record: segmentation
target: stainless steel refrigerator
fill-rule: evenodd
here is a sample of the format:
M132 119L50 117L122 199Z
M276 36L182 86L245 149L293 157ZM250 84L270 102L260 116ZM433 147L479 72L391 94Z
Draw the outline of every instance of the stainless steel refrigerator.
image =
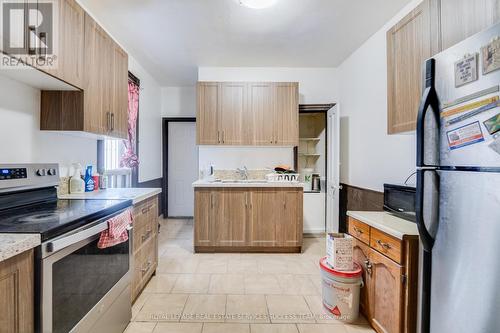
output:
M418 225L423 251L421 270L420 332L433 333L452 332L483 333L500 332L500 105L498 101L500 78L500 23L448 49L426 61L424 90L418 116L417 131L417 190L416 205Z

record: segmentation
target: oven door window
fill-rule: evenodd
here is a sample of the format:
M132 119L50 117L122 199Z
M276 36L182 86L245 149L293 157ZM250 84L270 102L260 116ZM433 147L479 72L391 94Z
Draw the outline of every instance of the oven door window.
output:
M106 249L97 249L98 238L87 244L52 264L52 328L55 333L69 332L104 296L129 270L129 242L125 242Z

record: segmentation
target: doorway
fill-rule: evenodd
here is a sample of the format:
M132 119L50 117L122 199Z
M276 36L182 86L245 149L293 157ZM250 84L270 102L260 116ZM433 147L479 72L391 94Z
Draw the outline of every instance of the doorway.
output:
M163 175L164 184L163 193L165 203L164 207L163 216L171 218L192 218L194 214L194 192L192 183L198 179L198 148L196 144L196 118L163 118L163 137L164 145L163 162L164 166Z

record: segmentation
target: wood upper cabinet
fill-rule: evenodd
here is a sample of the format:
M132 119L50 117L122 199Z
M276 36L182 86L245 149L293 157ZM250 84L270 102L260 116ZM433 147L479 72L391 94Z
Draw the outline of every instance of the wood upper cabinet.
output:
M422 91L422 67L425 60L431 56L430 2L425 0L387 32L387 78L388 89L387 93L388 103L388 134L393 134L415 130L418 108Z
M278 119L275 104L275 93L273 83L269 82L261 82L257 83L249 83L248 87L249 105L245 124L248 124L248 132L246 136L248 139L247 143L258 145L270 145L274 144L275 138L275 129Z
M54 68L48 68L44 66L44 62L40 61L37 68L82 90L84 79L84 21L85 13L75 0L61 0L57 2L58 14L58 24L57 31L58 41L53 45L55 46L54 53L58 59ZM43 34L43 31L37 31L37 35ZM38 57L43 58L43 54Z
M198 82L197 133L197 144L244 145L283 145L292 146L298 144L298 83L248 82Z
M220 143L219 118L221 84L216 82L199 82L197 85L197 120L196 124L197 134L197 144L204 145L216 145Z
M126 139L128 136L128 55L120 46L114 43L113 48L113 76L112 89L113 93L111 96L112 101L110 110L111 112L111 128L112 136Z
M242 145L244 140L243 135L243 129L245 125L243 121L246 112L247 104L247 87L246 83L232 83L228 82L221 85L221 97L219 117L219 132L220 137L219 142L226 145Z
M108 137L127 138L128 130L128 55L86 12L84 18L84 62L82 91L42 91L41 98L41 122L40 129L45 130L82 131Z
M439 10L440 16L440 31L441 49L442 51L486 28L499 21L500 17L500 0L432 0L436 6L440 6Z
M33 250L30 250L8 259L0 263L0 331L3 333L27 333L34 332L34 257Z
M298 146L299 136L299 115L298 111L299 101L298 83L275 83L275 92L276 98L275 103L277 120L275 132L275 144L285 145Z

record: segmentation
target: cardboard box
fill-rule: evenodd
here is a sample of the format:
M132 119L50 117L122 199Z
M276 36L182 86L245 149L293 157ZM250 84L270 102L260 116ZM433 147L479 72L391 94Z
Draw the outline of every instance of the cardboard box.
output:
M336 270L343 271L349 271L353 270L353 240L351 236L347 234L341 233L328 233L327 236L326 243L327 263L331 266Z

